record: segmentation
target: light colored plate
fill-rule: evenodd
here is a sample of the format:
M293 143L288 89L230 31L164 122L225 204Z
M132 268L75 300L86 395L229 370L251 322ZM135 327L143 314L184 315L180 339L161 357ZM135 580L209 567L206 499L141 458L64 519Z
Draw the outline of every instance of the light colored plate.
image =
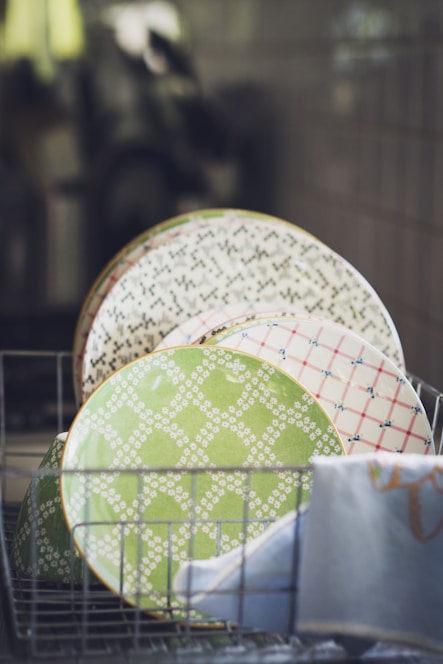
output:
M330 318L354 330L388 355L399 367L404 365L400 342L390 315L372 288L359 272L332 250L314 238L286 223L245 217L233 212L211 220L208 226L175 238L145 254L122 276L107 295L95 316L86 342L82 367L82 398L86 398L111 372L135 358L154 349L169 332L187 319L211 308L230 303L258 301L283 304Z
M180 215L156 225L150 228L129 243L109 261L92 285L85 299L78 318L74 335L73 348L73 376L74 390L77 403L81 401L82 364L86 341L96 313L107 294L123 274L142 256L156 247L166 243L172 238L176 237L185 232L188 222L192 225L200 223L201 217L195 218L191 215ZM206 217L203 217L202 225L207 224Z
M276 316L295 315L303 313L308 316L307 312L303 312L293 307L289 309L283 303L278 307L276 302L273 307L270 302L238 302L219 306L198 314L186 320L175 328L161 340L156 349L158 350L175 346L197 343L202 343L203 338L227 327L266 316Z
M245 210L206 209L179 215L151 227L136 237L122 248L106 265L95 280L85 298L76 325L73 342L73 379L75 396L78 404L82 399L82 364L86 341L93 321L98 310L107 294L119 279L129 269L145 254L157 247L168 243L171 239L208 225L212 220L223 218L233 213L239 218L245 217L260 220L264 219L273 220L278 223L289 223L272 216ZM300 232L309 235L306 231L294 225Z
M245 527L242 522L247 516L247 536L254 537L263 532L263 521L278 518L295 507L299 490L306 499L309 494L310 482L308 472L300 478L284 467L307 464L315 455L338 455L343 453L341 440L328 415L312 395L283 371L251 355L216 347L188 346L153 352L123 367L102 383L80 409L69 431L62 461L61 495L64 512L78 549L98 578L107 586L131 603L158 614L166 608L166 593L179 564L191 555L201 559L216 554L218 542L222 553L242 544ZM248 483L243 467L256 468ZM197 475L190 473L189 468L205 468ZM270 466L282 467L276 474L269 470ZM221 472L227 465L238 470ZM220 533L217 524L223 522Z
M279 366L310 390L329 414L341 436L346 452L350 454L384 451L429 454L435 454L431 428L423 406L416 392L404 374L386 356L355 333L326 320L321 321L298 317L286 316L246 322L229 328L206 339L205 343L248 352Z

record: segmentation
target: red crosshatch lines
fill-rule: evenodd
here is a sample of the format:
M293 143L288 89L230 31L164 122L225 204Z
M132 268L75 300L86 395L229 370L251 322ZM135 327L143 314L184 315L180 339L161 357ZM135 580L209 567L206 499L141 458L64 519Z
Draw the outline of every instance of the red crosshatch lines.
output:
M272 362L306 387L327 411L339 432L346 451L350 454L378 451L409 452L428 454L434 451L430 426L417 393L401 371L386 356L356 334L331 321L323 321L288 317L282 318L270 318L266 321L253 321L238 325L221 333L208 342L254 354Z

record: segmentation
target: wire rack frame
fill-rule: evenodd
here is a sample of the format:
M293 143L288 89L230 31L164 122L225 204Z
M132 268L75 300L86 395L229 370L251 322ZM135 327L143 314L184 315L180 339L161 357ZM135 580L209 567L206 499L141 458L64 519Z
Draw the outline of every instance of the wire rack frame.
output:
M10 618L17 643L27 647L27 652L36 657L64 657L73 652L83 656L114 655L122 651L150 654L163 650L173 653L179 648L196 647L215 650L225 646L259 647L287 642L291 634L292 618L288 622L288 634L286 638L242 627L242 599L247 593L240 583L239 591L238 618L233 625L211 619L198 617L190 608L174 600L171 584L172 572L168 568L164 589L157 592L155 598L151 599L150 610L139 609L137 604L125 603L121 598L123 591L112 593L95 579L85 566L82 583L49 583L32 576L21 578L12 567L7 565L5 571L6 584L10 595ZM191 507L189 517L178 521L148 520L137 521L137 526L142 530L159 524L168 529L170 548L173 529L185 524L189 527L188 556L192 560L194 553L193 531L204 523L213 526L217 533L214 543L214 555L220 552L220 545L225 527L236 526L244 536L242 541L247 542L246 528L251 525L247 512L248 486L256 469L242 468L245 498L245 513L242 519L220 519L215 522L196 518ZM3 513L5 536L3 558L9 557L14 537L15 512L5 509ZM181 469L183 473L192 474L195 488L201 474L207 473L207 469ZM309 467L284 469L295 477L309 472ZM32 482L37 487L40 478L57 472L32 473ZM298 548L294 546L294 580L297 576L298 560ZM295 597L295 582L281 591ZM217 468L219 474L239 472L238 468ZM77 524L79 528L97 527L98 522L84 522ZM111 525L123 530L132 523L117 521ZM137 479L145 479L151 471L134 471ZM269 473L282 473L282 467L265 469ZM74 548L71 544L71 563L73 568L75 560ZM260 525L266 528L272 521L262 519ZM38 553L31 545L33 565ZM155 474L172 472L168 469L156 469ZM298 494L296 504L301 500Z
M245 589L239 588L238 620L229 624L197 617L188 610L171 604L171 574L156 610L147 612L125 601L102 584L95 583L93 576L85 566L82 583L50 583L40 580L36 575L20 576L12 566L10 559L20 503L9 499L8 486L18 484L37 486L39 479L60 471L35 470L43 453L40 447L27 446L24 451L16 450L15 442L23 435L31 440L40 426L45 437L49 429L57 433L67 429L76 411L74 396L70 390L71 372L71 353L65 352L3 351L0 355L0 482L0 547L3 588L6 631L12 636L11 653L33 660L69 658L106 659L106 661L142 661L168 662L178 660L197 662L230 661L243 662L291 662L311 656L315 659L320 643L299 640L288 625L287 634L278 635L242 627L242 593L246 595ZM409 377L423 403L433 432L436 451L442 454L442 393L411 373ZM36 421L34 395L22 395L16 386L10 387L16 377L16 367L21 367L26 378L30 376L32 363L35 367L38 408L44 410L46 416ZM242 472L245 512L237 527L244 529L248 520L247 503L248 487L257 468L217 468L220 473ZM284 469L294 475L294 484L301 485L300 478L310 472L309 466ZM223 528L230 522L218 520L214 554L219 554ZM295 595L298 559L298 551L294 548L294 575L292 585L283 591ZM346 659L346 653L338 647L322 654L322 658ZM39 391L42 364L49 378L47 390ZM208 470L193 468L193 486L198 484L200 475ZM191 507L189 518L192 533L197 520ZM193 538L189 538L189 558L193 558ZM297 491L294 509L299 509L301 494ZM270 473L281 472L282 467L265 469ZM139 478L150 471L133 470ZM72 542L71 557L74 562L74 546ZM170 472L169 467L155 472ZM189 468L174 472L190 472ZM263 528L271 523L264 520ZM248 534L243 530L245 543ZM10 419L11 408L15 415Z

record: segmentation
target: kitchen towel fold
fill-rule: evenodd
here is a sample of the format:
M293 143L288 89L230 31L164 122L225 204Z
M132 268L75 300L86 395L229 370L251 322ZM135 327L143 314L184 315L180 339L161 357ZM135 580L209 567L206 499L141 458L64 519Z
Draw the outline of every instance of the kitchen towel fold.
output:
M407 454L379 453L336 458L318 457L314 464L313 488L304 533L300 567L297 630L300 634L330 635L391 642L443 652L443 457Z
M203 560L195 560L182 563L174 579L174 590L180 600L190 608L196 609L206 615L250 627L292 634L295 620L296 604L295 584L297 577L299 558L299 547L307 511L303 505L299 510L290 512L270 526L259 536L223 555Z

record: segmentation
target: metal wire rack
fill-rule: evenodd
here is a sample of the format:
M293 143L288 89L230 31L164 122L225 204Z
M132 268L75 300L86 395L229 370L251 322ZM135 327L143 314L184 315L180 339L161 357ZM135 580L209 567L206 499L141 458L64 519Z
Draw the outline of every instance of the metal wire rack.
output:
M154 610L147 611L129 603L100 583L85 566L80 583L76 577L60 582L41 580L37 574L24 575L18 573L10 559L20 506L28 486L44 476L58 475L59 471L43 471L36 469L54 436L68 428L77 411L72 386L71 354L67 352L3 351L0 355L0 493L0 554L2 593L2 605L0 609L0 662L56 660L67 662L97 661L116 662L234 662L289 662L349 659L341 644L301 640L289 628L286 635L242 627L241 600L237 622L225 623L199 616L171 601L171 575L167 577L163 594ZM442 454L442 393L415 376L409 377L422 400L432 427L437 453ZM297 486L310 475L310 467L286 468ZM217 530L214 547L214 555L220 552L219 543L229 522L221 520L213 525ZM241 468L245 494L256 468ZM244 517L237 525L246 538L247 504ZM193 469L193 482L197 483L204 470ZM293 508L298 509L302 496L299 490ZM299 554L294 551L294 579ZM224 468L219 473L231 473L236 469ZM294 596L294 585L284 591ZM281 468L268 468L267 472L281 472ZM71 543L71 561L76 557ZM188 550L192 556L192 537Z

